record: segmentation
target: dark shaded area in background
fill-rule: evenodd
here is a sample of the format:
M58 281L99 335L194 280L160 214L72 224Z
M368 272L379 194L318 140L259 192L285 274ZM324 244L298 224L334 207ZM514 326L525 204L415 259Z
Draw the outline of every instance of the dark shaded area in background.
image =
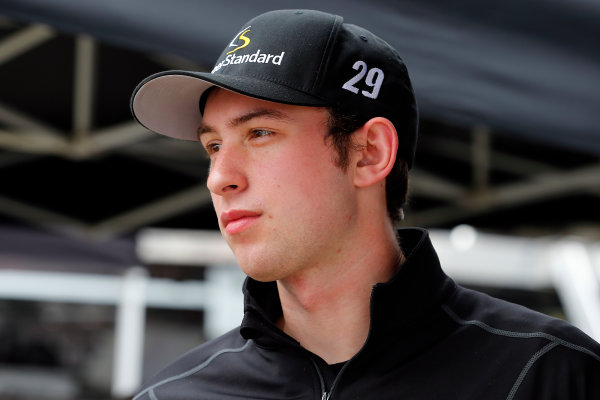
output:
M525 3L513 0L462 1L344 1L340 0L325 2L310 0L282 2L275 1L237 2L204 2L177 0L167 2L156 0L110 0L101 2L73 0L4 0L0 12L18 20L45 23L69 33L87 33L103 41L148 52L176 55L208 67L214 62L222 47L241 24L260 12L278 8L314 8L343 15L347 22L360 24L389 41L408 63L424 117L440 119L463 125L487 124L493 129L594 153L600 153L597 111L600 107L600 99L595 88L600 87L600 56L595 38L600 37L600 4L589 1L532 0Z

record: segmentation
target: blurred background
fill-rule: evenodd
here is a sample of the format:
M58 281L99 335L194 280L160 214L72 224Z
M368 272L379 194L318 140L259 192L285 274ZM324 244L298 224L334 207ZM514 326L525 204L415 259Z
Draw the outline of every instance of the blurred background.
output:
M0 399L128 399L141 382L184 351L239 324L242 313L241 286L243 279L227 246L221 240L205 183L208 164L199 145L159 137L133 122L129 109L129 97L136 85L149 74L168 69L210 70L217 56L243 23L263 11L279 8L314 8L343 15L346 21L368 28L395 46L409 67L420 108L420 137L404 225L428 227L446 271L460 283L570 321L600 340L600 117L600 5L590 0L499 0L293 1L213 2L197 0L0 0Z

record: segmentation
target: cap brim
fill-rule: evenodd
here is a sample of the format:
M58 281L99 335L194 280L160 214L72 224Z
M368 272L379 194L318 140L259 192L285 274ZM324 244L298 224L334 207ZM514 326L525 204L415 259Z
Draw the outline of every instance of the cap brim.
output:
M202 120L200 109L200 99L203 93L212 86L216 86L255 98L287 104L306 106L328 106L327 101L277 83L252 78L190 71L164 71L150 76L140 83L133 92L130 105L133 116L140 124L154 132L176 138L187 140L197 140L197 132Z

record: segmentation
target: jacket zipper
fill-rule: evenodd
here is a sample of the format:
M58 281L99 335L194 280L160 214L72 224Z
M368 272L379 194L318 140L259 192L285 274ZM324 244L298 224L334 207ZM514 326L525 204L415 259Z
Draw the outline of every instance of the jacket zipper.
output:
M323 395L326 396L321 399L323 400L330 400L330 397L333 392L333 391L336 386L341 375L342 375L348 364L352 359L348 361L347 361L345 365L341 368L339 372L335 378L330 388L329 393L324 392Z
M326 391L325 385L325 381L321 371L320 370L316 362L313 358L313 357L308 356L311 361L316 371L319 378L322 393L321 400L329 400L329 398L330 394Z
M321 396L321 400L331 400L331 395L340 377L346 368L350 360L343 366L334 380L328 393L325 387L325 381L321 371L313 357L309 357L317 373L320 382L322 395Z

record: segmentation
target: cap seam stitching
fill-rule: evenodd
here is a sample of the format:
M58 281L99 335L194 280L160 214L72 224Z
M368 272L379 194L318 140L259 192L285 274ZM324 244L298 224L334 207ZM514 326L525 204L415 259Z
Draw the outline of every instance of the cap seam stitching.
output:
M339 31L339 27L342 25L343 21L342 17L336 16L329 35L322 58L319 64L317 76L314 80L312 86L310 90L312 94L315 90L315 89L321 82L323 78L322 76L327 69L323 67L326 67L330 59L331 49Z

